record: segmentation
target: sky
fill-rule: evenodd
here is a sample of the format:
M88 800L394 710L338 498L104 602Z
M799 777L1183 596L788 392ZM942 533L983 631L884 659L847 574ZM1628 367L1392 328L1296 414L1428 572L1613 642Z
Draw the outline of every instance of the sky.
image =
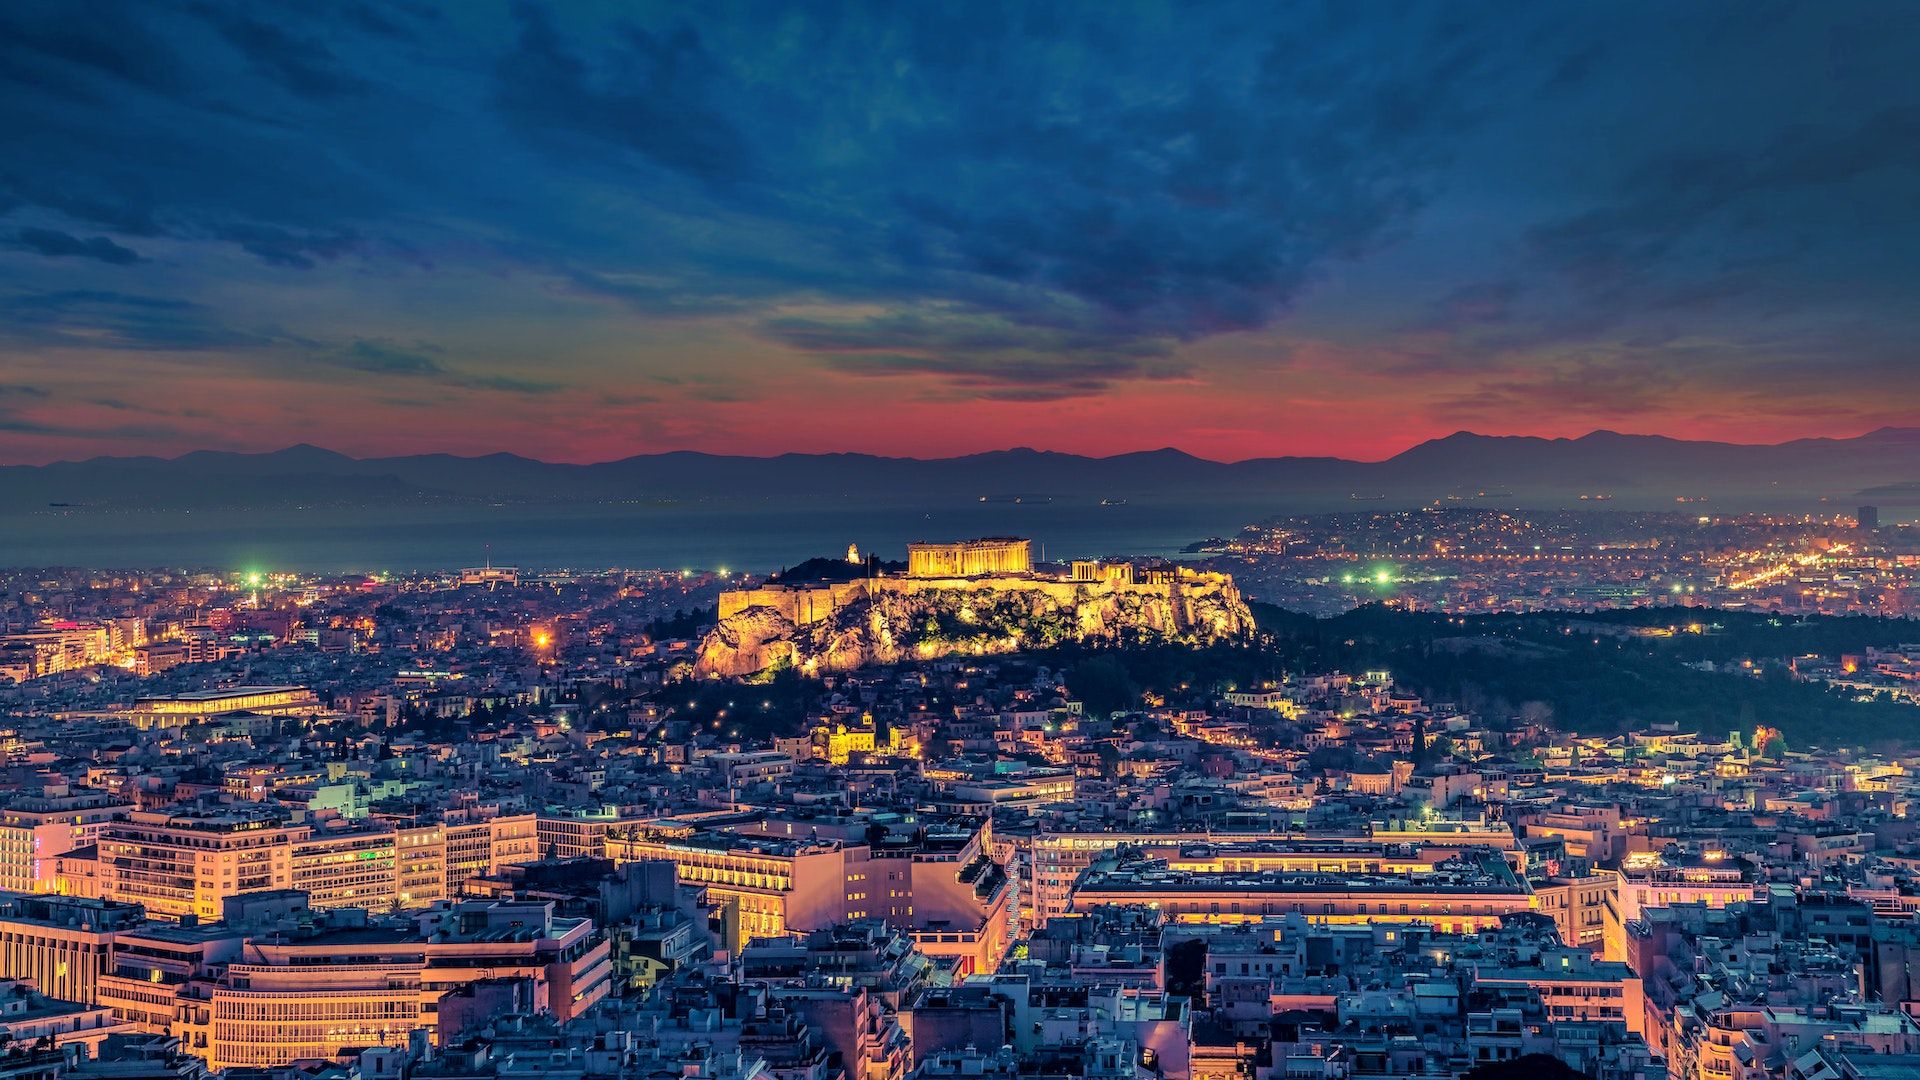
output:
M852 451L927 457L1019 446L1098 454L1171 446L1221 460L1296 453L1376 459L1453 430L1571 436L1599 428L1763 443L1920 421L1920 5L1903 2L1480 3L1475 0L1212 3L592 3L9 0L0 24L0 463L314 443L357 455L505 450L562 462L680 449L747 454Z

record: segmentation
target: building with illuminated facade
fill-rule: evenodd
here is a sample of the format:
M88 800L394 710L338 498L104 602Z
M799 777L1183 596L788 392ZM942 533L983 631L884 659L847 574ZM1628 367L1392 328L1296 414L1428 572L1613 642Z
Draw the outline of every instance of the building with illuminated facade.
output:
M398 856L398 836L393 830L361 827L311 833L292 842L289 857L290 888L306 893L315 909L349 906L382 909L399 905ZM418 874L417 862L412 868Z
M109 969L117 933L141 926L145 917L141 907L82 898L23 895L0 895L0 978L26 979L50 997L77 1002L95 1002L100 976Z
M444 838L444 865L443 888L445 896L458 896L469 878L498 874L503 867L531 864L541 858L536 815L530 813L504 814L476 811L450 811L445 815L442 827Z
M1640 920L1646 908L1698 903L1708 909L1723 909L1735 903L1755 900L1759 886L1754 866L1745 859L1728 856L1724 852L1684 853L1676 850L1662 853L1638 852L1628 856L1621 865L1617 887L1617 904L1610 910L1605 929L1604 954L1612 959L1627 955L1627 927Z
M1596 869L1582 876L1552 876L1533 884L1535 910L1552 919L1563 942L1602 953L1610 960L1624 960L1624 952L1607 952L1610 937L1614 948L1624 949L1624 937L1617 933L1610 935L1608 926L1618 922L1620 875L1612 870Z
M857 897L864 898L859 883L847 870L846 845L836 840L740 836L730 832L648 824L608 836L608 855L616 864L653 859L673 862L679 882L704 888L715 907L730 908L728 919L737 921L736 945L756 938L782 936L790 931L821 928L844 918Z
M870 713L851 726L842 722L817 726L812 733L812 746L822 752L830 765L847 765L855 754L869 754L881 751L892 753L899 751L902 745L901 732L896 728L889 728L883 744Z
M640 823L644 816L616 806L602 805L576 808L553 808L538 814L536 826L539 858L558 860L607 857L606 837L611 830Z
M140 1027L176 1037L213 1069L278 1066L301 1058L330 1059L351 1047L404 1045L417 1029L438 1040L442 998L481 985L505 988L531 1012L544 1013L563 1023L581 1014L610 992L612 968L608 943L590 920L558 917L549 903L471 901L439 904L403 917L372 919L361 909L342 909L303 919L290 930L240 933L217 926L140 929L125 935L113 973L102 981L102 999L138 1019Z
M163 1036L174 1032L176 1022L192 995L188 985L202 980L240 957L247 933L223 922L186 925L149 921L119 930L114 936L109 967L98 976L95 1000L129 1021L138 1031ZM187 1039L186 1050L204 1057L207 1049L204 1032L197 1043ZM284 894L260 894L279 898Z
M923 953L959 958L963 972L992 971L1008 947L1014 891L1003 869L985 853L985 832L973 821L957 819L925 824L858 817L806 817L750 813L663 819L608 835L608 855L617 863L654 859L673 862L679 882L705 889L710 902L738 924L729 948L758 938L821 930L841 922L872 917L908 929Z
M197 809L137 811L103 829L99 840L100 892L103 900L142 904L151 917L179 921L190 917L208 922L220 917L223 898L245 892L291 888L293 844L310 836L311 826L292 823L286 810L261 804L237 804Z
M20 892L58 892L58 857L95 843L104 827L130 811L130 805L108 793L82 789L49 794L17 797L0 809L0 890Z
M1076 774L1068 769L1030 768L1021 771L985 776L967 776L941 781L943 796L938 805L943 809L968 814L988 814L998 806L1034 806L1072 802L1076 789Z
M1524 854L1510 831L1448 821L1429 829L1381 827L1366 835L1325 835L1282 837L1261 833L1054 832L1034 835L1026 861L1031 868L1028 895L1033 926L1069 912L1076 882L1083 871L1122 848L1133 848L1143 857L1169 859L1176 867L1204 870L1231 867L1256 870L1349 870L1357 872L1414 872L1457 856L1479 857L1489 853L1505 860L1516 873L1525 870Z
M145 641L145 624L137 619L117 619L104 622L82 622L62 621L20 632L0 636L0 675L15 682L124 660L130 657L132 649Z
M152 917L176 921L190 916L203 921L219 918L226 897L267 890L295 889L308 894L313 909L415 907L460 894L465 881L538 860L540 842L535 815L376 816L370 823L352 825L333 817L300 817L276 804L238 801L193 808L133 812L102 826L98 837L97 892L102 899L144 905Z
M945 578L1032 573L1031 541L1021 538L996 537L945 543L908 543L908 576L914 578Z
M86 1056L96 1056L99 1048L110 1036L133 1031L130 1025L107 1009L96 1005L53 998L39 992L28 982L17 980L0 980L0 1036L10 1043L26 1046L41 1043L57 1048L80 1047Z
M1137 904L1154 908L1173 923L1234 923L1297 912L1315 923L1424 923L1444 932L1468 933L1500 925L1502 916L1530 910L1533 901L1527 885L1497 852L1460 852L1430 862L1417 852L1407 857L1360 858L1333 851L1317 856L1302 852L1263 852L1250 847L1200 848L1153 857L1129 848L1097 861L1078 878L1068 906L1076 913L1109 904Z
M143 730L185 727L225 715L243 713L277 716L307 715L320 711L320 702L312 690L301 686L244 686L159 697L141 697L123 717L135 727Z

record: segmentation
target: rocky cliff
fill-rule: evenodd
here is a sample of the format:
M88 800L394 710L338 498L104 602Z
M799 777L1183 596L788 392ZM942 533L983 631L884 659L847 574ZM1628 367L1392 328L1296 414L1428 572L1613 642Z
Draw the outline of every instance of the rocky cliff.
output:
M722 603L723 619L701 644L695 670L700 676L740 676L791 667L810 674L953 655L993 655L1075 641L1143 642L1176 641L1199 643L1242 636L1252 630L1252 617L1229 576L1182 570L1173 581L1148 584L1059 581L1021 576L967 579L880 579L864 582L823 605L819 591L789 594L766 588Z

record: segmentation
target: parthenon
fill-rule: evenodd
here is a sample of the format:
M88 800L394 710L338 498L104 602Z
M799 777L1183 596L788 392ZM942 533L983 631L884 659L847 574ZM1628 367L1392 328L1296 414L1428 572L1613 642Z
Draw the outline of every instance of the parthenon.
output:
M1008 574L1023 574L1032 572L1031 543L1026 538L992 537L945 543L912 543L908 545L908 577L913 578L945 578Z

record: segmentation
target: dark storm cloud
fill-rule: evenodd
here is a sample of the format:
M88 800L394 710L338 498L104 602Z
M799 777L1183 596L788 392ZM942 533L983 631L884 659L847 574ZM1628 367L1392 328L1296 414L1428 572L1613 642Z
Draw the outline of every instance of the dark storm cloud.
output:
M478 374L450 367L439 358L446 350L429 342L399 343L359 339L339 349L307 342L306 358L318 363L377 376L418 377L453 387L521 394L547 394L561 389L562 383L502 374Z
M1412 16L1409 30L1383 42L1350 6L1302 7L1285 25L1248 34L1242 24L1184 25L1185 39L1115 34L1099 22L1008 5L974 5L963 12L877 8L844 18L810 20L793 11L695 28L678 17L571 38L535 7L519 7L516 47L498 64L496 99L505 118L534 145L573 160L665 170L709 185L704 194L723 210L769 217L776 234L797 230L791 250L826 245L810 263L752 259L737 248L715 256L732 264L727 287L900 301L924 297L957 300L1029 327L1099 319L1102 335L1181 340L1266 324L1331 260L1361 254L1426 201L1453 126L1472 114L1489 83L1489 34L1460 20ZM892 49L892 63L876 63L875 47Z
M708 181L730 182L751 173L751 152L730 116L718 106L727 72L692 27L682 23L659 35L635 26L621 27L596 72L564 43L542 7L526 1L514 6L519 32L515 48L498 63L497 100L502 113L530 138L549 145L562 135L580 136L621 150L630 150L661 165Z
M1521 377L1492 379L1479 384L1472 391L1446 399L1441 404L1448 414L1476 421L1530 413L1545 409L1574 409L1588 415L1603 417L1628 417L1650 411L1684 388L1683 373L1673 365L1643 358L1611 362L1589 359L1542 369Z
M42 387L0 384L0 433L40 436L59 439L76 439L135 440L178 434L177 430L156 424L88 424L64 422L44 415L45 408L52 404L53 395Z
M254 68L298 95L324 98L366 89L367 82L342 70L332 50L316 38L291 33L279 25L251 16L246 6L215 4L194 4L191 9L209 22Z
M1534 255L1545 268L1566 275L1576 286L1611 301L1628 300L1672 306L1709 305L1760 289L1830 240L1838 227L1872 249L1901 244L1910 259L1915 236L1912 193L1920 188L1920 107L1902 107L1840 120L1826 130L1788 130L1747 151L1692 152L1651 159L1626 178L1615 201L1535 228L1529 235Z
M1186 365L1144 362L1136 358L1079 356L1057 357L1025 357L961 355L943 356L862 353L825 355L820 359L833 370L856 375L883 377L932 374L946 384L954 395L1006 402L1044 402L1099 395L1120 382L1143 379L1168 380L1180 378L1190 370Z
M438 359L426 353L432 346L424 347L417 345L410 349L368 340L356 340L350 346L333 354L330 362L348 369L378 374L423 375L439 375L445 370Z
M835 320L786 316L765 320L757 328L766 336L805 351L894 350L922 346L963 353L1027 350L1065 353L1096 352L1119 352L1145 356L1165 356L1173 350L1170 341L1138 337L1099 326L1026 326L992 312L964 311L902 311L863 319Z
M246 223L217 224L208 229L208 233L216 238L237 244L244 250L266 262L299 269L310 269L319 261L335 259L353 250L358 238L350 231L326 232L302 232L274 226Z
M137 252L122 246L105 237L83 239L58 230L38 228L23 228L14 236L14 242L18 247L50 257L75 257L92 259L115 265L127 265L141 261Z
M117 84L171 96L187 85L186 65L162 35L152 33L133 5L105 0L84 10L72 5L44 0L23 0L0 9L0 79L51 94L97 102L110 98Z
M62 4L25 1L0 7L0 128L8 131L8 153L0 162L0 207L22 207L122 237L163 237L233 246L269 263L302 269L341 255L356 243L355 221L384 221L407 208L386 189L400 178L380 175L379 169L405 160L402 146L377 151L366 139L383 125L378 111L361 101L332 101L365 81L344 71L315 32L289 30L264 19L303 19L299 11L238 4Z
M763 321L757 329L765 336L816 357L820 363L842 374L882 377L908 375L934 376L955 396L1008 401L1042 401L1096 395L1123 381L1176 379L1191 374L1192 364L1174 358L1171 339L1137 337L1096 326L1056 327L1021 325L992 312L938 310L899 312L861 319L831 320L787 316Z
M1333 259L1359 254L1424 202L1443 148L1435 138L1466 110L1461 93L1478 82L1478 43L1444 27L1427 52L1388 58L1355 55L1355 27L1334 13L1265 39L1241 69L1220 75L1192 74L1135 98L1091 94L1052 110L956 84L954 93L998 101L915 146L930 156L936 143L949 147L943 175L910 175L897 203L925 234L913 256L930 268L956 269L1063 295L1101 309L1114 327L1184 339L1264 325Z
M274 328L245 329L224 323L209 306L161 297L102 290L72 290L0 296L0 344L18 348L108 349L141 352L242 354L267 372L288 370L299 364L347 370L376 378L418 379L456 388L524 395L548 394L563 388L560 381L503 373L477 372L443 362L441 348L428 342L400 343L362 338L339 344L289 334ZM0 385L0 396L45 396L42 387Z
M61 290L0 295L0 339L28 347L70 347L163 352L260 348L275 345L273 336L236 329L225 324L210 306L166 297L106 290Z
M1212 5L957 4L513 5L20 0L0 7L0 333L12 348L257 353L260 378L311 378L314 369L511 395L666 375L598 369L563 318L607 311L654 326L718 324L749 345L675 398L720 403L758 394L759 375L796 363L889 392L996 401L1088 397L1172 380L1235 387L1246 371L1193 356L1206 338L1270 334L1242 352L1283 371L1296 333L1325 335L1357 373L1448 385L1428 398L1463 413L1623 410L1745 372L1778 388L1811 367L1836 394L1884 377L1920 328L1909 297L1919 284L1920 8L1863 2L1771 6L1629 2L1585 9L1519 3ZM558 326L534 363L488 373L416 344L529 311ZM276 327L319 297L352 314L400 287L432 297L400 323Z

